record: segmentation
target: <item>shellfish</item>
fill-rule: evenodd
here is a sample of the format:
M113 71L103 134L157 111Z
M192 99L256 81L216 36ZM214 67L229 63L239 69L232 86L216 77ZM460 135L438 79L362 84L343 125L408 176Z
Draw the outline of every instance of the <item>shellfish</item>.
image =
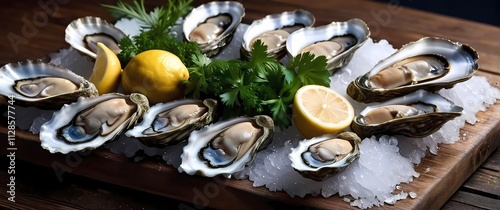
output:
M300 141L298 146L296 148L292 148L292 152L288 155L292 163L292 167L303 176L318 181L323 181L345 168L358 158L360 154L359 147L361 140L354 132L343 132L337 135L329 134L317 137L307 140Z
M98 97L88 98L80 97L77 102L69 105L65 105L60 111L54 113L52 119L41 126L40 133L40 139L42 147L53 153L59 152L64 154L70 152L96 148L120 135L124 130L134 125L137 121L149 107L147 99L144 95L136 93L129 95L124 95L116 93L99 95Z
M183 24L183 30L184 36L187 41L194 41L198 43L200 48L203 53L210 57L218 54L221 49L229 43L237 27L245 14L244 6L241 3L233 1L214 1L200 6L194 9L187 15Z
M456 84L468 80L478 69L478 54L474 49L467 45L440 38L427 37L405 45L392 55L376 64L370 71L351 82L348 87L347 92L352 98L358 101L367 103L384 101L396 97L408 94L419 89L424 89L430 91L435 91L445 88L451 88Z
M253 21L243 36L243 42L241 48L242 55L250 59L253 44L259 39L263 44L267 46L267 52L269 56L277 58L282 56L286 53L285 48L288 37L294 32L302 28L311 26L314 24L315 20L314 16L309 12L305 10L299 9L300 10L288 11L278 14L267 15L267 16L261 19Z
M88 55L93 58L96 58L97 49L97 42L101 42L117 54L121 51L118 44L120 40L126 36L124 32L114 26L101 18L88 16L73 20L67 27L65 31L65 41L71 45L71 46L79 51Z
M216 111L217 101L212 99L206 99L202 101L193 99L184 99L167 103L159 103L153 106L145 113L141 122L136 125L133 129L129 130L125 133L127 136L136 138L142 141L144 144L156 146L163 146L178 143L190 134L193 130L197 130L213 121Z
M351 60L354 53L357 49L363 45L370 35L370 31L365 22L359 19L353 19L343 22L333 22L327 25L305 28L299 30L290 35L286 45L287 50L290 56L294 57L302 53L308 52L318 56L325 56L327 60L327 69L333 71L346 65Z
M28 60L21 62L7 64L0 68L0 97L12 97L15 101L17 105L24 106L30 106L48 109L59 109L63 104L75 102L80 96L89 97L98 96L97 90L93 84L68 69L43 62L39 60L35 61Z
M218 175L222 175L229 177L234 173L241 170L252 161L256 153L267 146L271 141L274 130L274 124L272 118L264 115L260 115L253 117L240 117L216 123L197 131L192 132L181 156L182 160L179 171L183 171L190 175L197 174L204 176L211 177Z
M428 91L420 90L413 93L377 104L366 107L359 115L355 117L351 126L352 130L362 137L366 137L383 133L390 135L398 134L413 137L424 137L429 135L440 129L445 123L461 115L462 107L454 105L452 102L437 94L426 92Z

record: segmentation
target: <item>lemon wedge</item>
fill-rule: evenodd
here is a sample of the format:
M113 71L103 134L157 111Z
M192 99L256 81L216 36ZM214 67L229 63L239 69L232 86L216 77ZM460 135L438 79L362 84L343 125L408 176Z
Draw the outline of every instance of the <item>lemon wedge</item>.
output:
M302 87L296 92L292 109L293 114L292 118L300 133L306 138L310 138L326 134L332 134L337 133L347 128L351 123L354 117L354 109L348 100L341 95L327 87L316 85L307 85Z
M96 87L100 95L101 94L116 92L116 91L120 82L121 69L121 65L119 60L115 53L102 43L98 41L97 45L98 49L96 58L92 73L89 79Z
M123 89L127 94L134 92L145 94L151 104L162 102L167 102L184 97L184 81L189 80L189 74L188 70L181 60L176 55L164 50L149 50L140 53L131 59L131 60L123 70L121 81Z

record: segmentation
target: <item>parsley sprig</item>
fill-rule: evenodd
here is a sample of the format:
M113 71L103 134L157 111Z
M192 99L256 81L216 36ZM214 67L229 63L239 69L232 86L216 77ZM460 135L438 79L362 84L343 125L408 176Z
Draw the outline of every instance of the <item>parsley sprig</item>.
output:
M290 60L289 64L285 66L267 55L267 46L258 40L253 47L251 59L247 61L241 60L224 61L218 60L211 60L202 55L193 55L192 57L196 65L189 68L190 74L187 92L188 97L199 98L204 96L209 97L218 97L224 105L223 112L224 117L247 115L266 114L271 115L275 122L281 129L291 126L291 106L295 94L299 88L305 85L314 84L329 86L330 80L329 73L326 69L326 59L324 56L316 57L309 53L301 54Z

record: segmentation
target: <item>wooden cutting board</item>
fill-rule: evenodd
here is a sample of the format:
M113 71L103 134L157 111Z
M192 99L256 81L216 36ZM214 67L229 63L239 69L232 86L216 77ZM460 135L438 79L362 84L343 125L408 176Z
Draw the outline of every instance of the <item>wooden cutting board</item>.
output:
M37 136L21 130L16 130L16 158L53 168L58 175L64 178L64 173L72 173L135 189L214 208L226 208L252 209L296 205L321 208L347 209L352 207L337 196L327 198L307 196L303 198L292 198L282 192L271 192L263 187L253 187L249 180L232 180L207 178L182 174L160 161L146 160L139 162L131 162L126 158L103 149L85 153L73 153L68 155L52 154L42 149ZM387 5L369 1L271 0L242 1L246 9L245 23L261 18L265 15L300 8L308 10L316 16L316 25L323 25L333 21L342 21L352 18L360 18L367 22L375 40L386 39L397 48L406 43L427 36L438 36L469 44L479 52L481 71L477 74L488 77L492 85L500 88L500 28L463 20L418 11L393 5ZM500 144L500 104L497 103L486 111L477 114L479 122L474 125L467 125L460 131L467 134L467 138L452 145L440 145L438 155L427 155L415 170L422 175L410 183L401 185L401 190L417 192L417 198L398 201L395 206L385 205L384 208L407 209L439 209L474 171ZM4 30L0 37L0 63L14 62L28 58L39 58L66 46L63 40L65 27L72 20L85 15L99 16L111 20L107 11L94 1L84 2L73 1L59 6L57 11L49 14L48 22L42 27L37 27L37 33L32 37L27 37L28 43L18 44L16 53L12 53L13 45L7 37L9 33L23 34L23 17L32 17L41 8L34 4L19 2L8 2L6 7L0 8L0 16L5 19L0 25ZM0 125L0 139L7 139L6 119L2 118ZM207 1L195 1L196 6ZM0 153L6 155L8 151L4 149ZM7 148L6 141L2 141L3 145ZM432 170L425 174L427 167Z

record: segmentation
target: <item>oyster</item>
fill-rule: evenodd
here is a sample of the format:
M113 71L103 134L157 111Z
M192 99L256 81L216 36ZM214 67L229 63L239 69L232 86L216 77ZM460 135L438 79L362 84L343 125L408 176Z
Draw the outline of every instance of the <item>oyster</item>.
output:
M327 60L327 69L333 71L346 65L351 60L354 53L357 49L363 45L370 35L370 31L365 22L359 19L352 19L345 22L333 22L327 25L305 28L297 31L290 36L286 44L286 48L290 56L294 57L301 53L309 52L317 56L325 56Z
M259 115L254 117L243 117L235 118L208 126L200 130L192 132L181 156L182 160L179 170L191 175L196 174L211 177L222 174L227 177L236 172L241 170L252 161L256 153L267 146L271 141L274 130L274 125L273 121L270 117L263 115Z
M153 106L143 115L143 120L132 129L125 133L127 136L136 138L142 141L144 144L156 146L163 146L178 143L190 134L193 130L197 130L213 121L217 104L217 101L212 99L206 99L202 101L193 99L184 99L167 103L160 103Z
M47 109L58 109L64 104L76 101L80 96L89 97L97 96L98 93L94 85L80 76L65 68L45 63L39 60L35 61L28 60L21 62L7 64L0 68L0 97L9 97L13 98L16 104L22 106L32 106Z
M462 107L454 105L452 102L437 94L426 92L428 91L420 90L419 91L378 104L366 107L359 115L355 117L351 126L352 130L362 137L367 137L383 133L390 135L398 134L413 137L424 137L429 135L440 129L442 125L456 117L461 116Z
M70 44L74 48L81 52L86 54L92 57L92 58L96 58L97 49L97 42L101 42L117 54L121 51L118 44L120 40L126 36L124 32L117 28L115 26L100 18L87 16L87 17L80 18L73 21L68 25L65 31L65 38L66 42Z
M343 132L337 135L331 134L324 135L307 140L300 141L298 146L296 148L292 148L292 152L288 155L292 163L292 167L303 176L318 181L323 181L345 168L358 158L360 154L359 147L361 140L354 132Z
M147 99L144 95L136 93L129 95L124 95L116 93L113 93L91 98L80 97L77 102L69 105L65 105L60 111L54 113L52 119L41 126L40 133L41 146L53 153L59 152L64 154L70 152L96 148L120 135L125 130L134 125L137 121L147 110L149 106Z
M302 28L312 26L316 20L310 12L300 9L299 10L289 11L278 14L267 15L267 16L261 19L253 21L243 36L243 42L241 48L242 55L250 59L253 44L258 40L268 47L267 52L269 56L278 58L284 55L286 51L285 50L286 42L290 34Z
M384 101L389 99L407 94L419 89L424 89L430 91L436 91L443 88L451 88L457 83L468 80L478 69L478 53L468 45L453 42L449 40L438 38L427 37L406 45L392 55L376 64L370 71L359 77L349 84L347 92L352 98L358 101L366 103Z
M214 1L200 6L194 9L187 15L183 24L183 32L186 40L190 41L194 41L198 43L200 48L203 53L210 57L218 54L220 50L230 42L237 27L245 14L244 6L241 3L233 1Z

